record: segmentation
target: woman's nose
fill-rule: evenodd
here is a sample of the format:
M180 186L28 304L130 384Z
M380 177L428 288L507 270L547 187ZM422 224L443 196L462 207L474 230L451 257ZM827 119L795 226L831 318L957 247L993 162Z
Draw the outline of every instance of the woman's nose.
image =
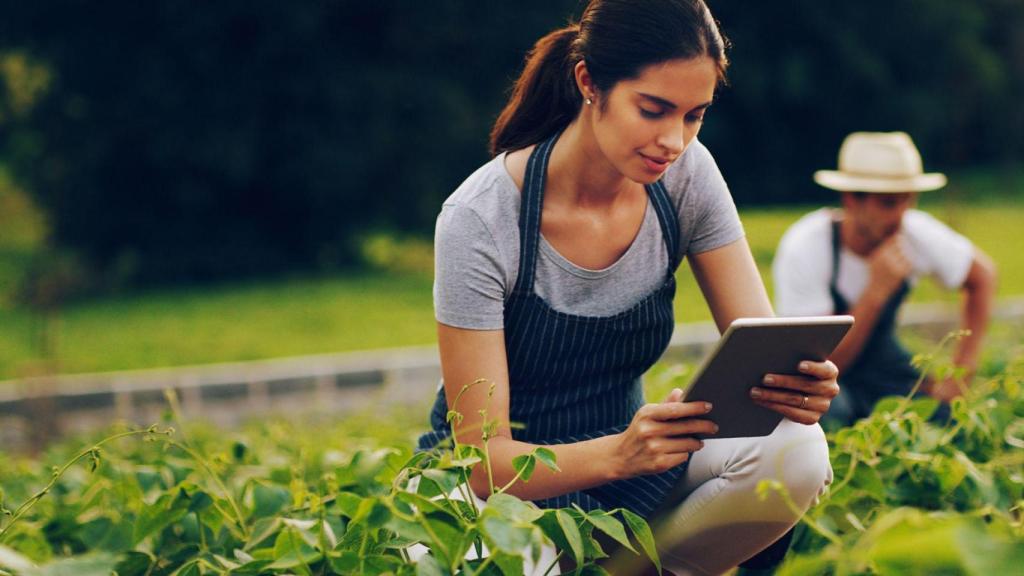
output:
M657 143L662 148L670 155L675 156L681 153L684 149L688 140L685 128L677 124L670 129L662 132L659 136Z

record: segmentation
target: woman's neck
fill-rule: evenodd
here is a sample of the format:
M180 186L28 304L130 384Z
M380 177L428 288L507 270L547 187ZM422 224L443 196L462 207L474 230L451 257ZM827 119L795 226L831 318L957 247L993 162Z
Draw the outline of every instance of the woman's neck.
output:
M556 201L568 202L582 206L593 206L610 205L623 196L622 192L632 190L637 185L622 175L607 159L599 148L590 128L579 117L566 128L553 149L548 169L548 191Z

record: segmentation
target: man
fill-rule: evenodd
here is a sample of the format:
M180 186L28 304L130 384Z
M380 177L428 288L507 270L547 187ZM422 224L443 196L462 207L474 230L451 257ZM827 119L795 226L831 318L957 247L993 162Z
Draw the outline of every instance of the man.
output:
M919 276L931 276L948 289L960 289L964 295L962 326L971 333L959 341L953 360L956 366L963 368L963 377L927 383L922 390L945 403L959 395L975 370L994 296L996 277L993 261L967 239L924 212L914 209L918 193L942 188L947 181L943 173L923 173L921 157L910 137L903 132L883 133L856 132L846 137L839 151L839 170L819 170L813 177L818 184L840 192L842 210L822 209L805 216L788 229L781 240L773 264L776 311L785 316L852 314L857 322L830 359L840 368L841 395L834 402L829 416L845 424L870 414L875 402L885 395L907 395L920 377L895 335L897 311Z

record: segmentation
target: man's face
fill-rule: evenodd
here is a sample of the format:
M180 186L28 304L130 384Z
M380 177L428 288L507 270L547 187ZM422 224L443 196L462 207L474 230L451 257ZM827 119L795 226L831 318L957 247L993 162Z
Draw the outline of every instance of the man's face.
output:
M917 193L843 193L843 204L845 217L851 221L855 233L871 250L899 231L904 213L916 204Z

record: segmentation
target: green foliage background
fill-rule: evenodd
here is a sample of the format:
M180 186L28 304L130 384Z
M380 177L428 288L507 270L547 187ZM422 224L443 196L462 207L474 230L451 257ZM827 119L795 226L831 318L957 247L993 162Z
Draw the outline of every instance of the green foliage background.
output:
M121 439L57 444L38 460L0 452L0 572L26 576L67 574L140 576L220 574L482 574L518 576L533 547L549 537L563 552L591 565L580 574L605 574L592 562L605 556L601 541L618 540L648 554L653 547L645 524L633 518L572 509L540 511L505 493L493 498L482 514L466 502L443 497L463 486L468 469L488 456L478 448L411 455L414 415L384 408L339 422L306 417L301 424L265 420L233 433L190 423L168 435L162 425ZM996 360L986 366L972 389L952 406L953 422L929 421L935 401L894 398L882 401L870 418L828 435L835 480L820 502L804 518L780 575L856 574L1014 574L1024 559L1024 359L1019 327L1014 325ZM942 375L949 367L944 352L917 356L923 369ZM517 464L526 479L537 465L551 465L551 454L538 452ZM667 365L648 384L671 385L685 370ZM463 553L486 544L491 560L464 561ZM416 560L405 549L415 541L427 545L429 556ZM781 488L768 479L758 489L767 495Z
M580 13L582 1L473 2L435 1L281 3L269 0L206 3L48 0L33 2L4 1L0 29L0 163L38 202L51 220L53 247L74 252L100 288L135 283L185 282L295 270L324 270L357 262L355 236L372 227L428 232L442 199L486 157L485 136L532 41ZM733 43L731 85L722 91L703 133L741 205L827 199L809 182L812 170L833 165L841 138L853 129L908 130L920 144L929 170L988 165L1024 156L1024 111L1015 102L1024 89L1024 4L1014 0L902 0L754 2L711 0L710 4Z

